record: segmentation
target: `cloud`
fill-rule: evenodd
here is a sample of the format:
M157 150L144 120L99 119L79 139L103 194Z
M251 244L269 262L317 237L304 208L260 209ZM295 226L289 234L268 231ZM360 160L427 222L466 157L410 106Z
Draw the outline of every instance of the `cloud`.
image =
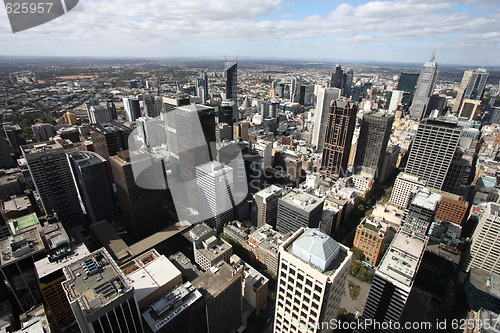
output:
M172 46L199 43L211 45L215 43L249 43L264 42L268 45L283 43L301 45L302 50L313 44L319 47L333 46L340 41L353 47L396 43L425 42L432 40L437 44L448 45L498 45L500 41L500 7L492 1L477 1L473 0L451 1L415 0L371 1L356 6L346 3L332 2L332 10L301 18L296 18L288 12L280 15L278 19L270 19L274 13L298 4L284 3L280 0L216 0L208 2L191 0L175 1L152 0L148 2L132 0L89 0L80 2L74 10L58 19L28 31L13 35L4 20L0 20L0 40L13 46L23 38L41 38L58 43L96 43L113 47L127 45L132 54L135 48L168 45ZM475 14L461 8L460 3L475 7ZM484 12L479 8L489 8Z

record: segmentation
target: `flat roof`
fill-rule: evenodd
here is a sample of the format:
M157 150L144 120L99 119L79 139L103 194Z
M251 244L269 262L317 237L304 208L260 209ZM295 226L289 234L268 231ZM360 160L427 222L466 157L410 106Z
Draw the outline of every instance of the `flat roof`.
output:
M91 223L90 227L102 245L109 249L116 258L121 261L128 257L132 255L131 251L127 245L123 240L114 230L110 224L107 221L103 220L92 224Z
M0 250L1 254L0 259L0 266L5 266L46 250L40 235L39 225L36 226L28 229L0 241ZM14 252L11 246L11 241L14 246Z
M189 281L191 281L198 277L204 273L198 266L192 263L190 259L186 257L183 253L179 251L172 255L168 257L171 262L175 267L181 271L183 276Z
M102 248L63 268L63 271L67 281L62 284L64 289L70 302L78 300L80 307L87 315L104 306L124 293L132 288L128 281L107 251L106 249Z
M492 295L497 298L500 298L500 275L493 273L489 273L483 270L475 268L471 268L469 278L470 283L474 285L473 286L485 293Z
M131 282L135 290L137 301L140 301L149 295L157 289L178 277L181 276L181 271L174 266L164 255L162 255L155 258L144 266L138 268L126 276ZM123 272L123 265L122 270Z
M152 248L187 229L191 224L187 222L183 221L174 224L130 246L130 250L134 255L138 255Z
M17 232L23 229L36 225L40 224L40 223L36 214L37 213L31 213L31 214L17 218L9 220L9 223L13 223L12 224L13 231Z
M41 279L50 274L56 271L61 269L66 266L70 265L81 259L82 257L91 254L84 243L80 243L78 244L72 244L71 246L72 254L63 258L62 260L52 261L54 262L49 261L49 257L47 256L35 262L35 266L39 279Z
M207 271L196 279L192 281L193 286L197 288L201 288L207 291L212 297L216 297L222 292L237 279L241 279L239 274L233 274L233 270L232 266L227 263L223 261L216 266L212 269Z
M216 244L207 249L203 248L197 249L194 250L197 251L211 262L220 257L221 253L224 253L228 251L232 250L232 245L219 238L217 238ZM210 236L214 238L216 237L214 236Z
M271 185L271 186L265 188L256 193L255 195L257 195L265 199L271 196L278 194L278 193L281 194L282 190L281 188L275 185Z
M400 229L400 231L395 236L389 248L385 254L377 270L378 273L382 274L392 282L400 283L406 286L411 286L412 284L425 249L427 241L427 237L423 236L422 237Z
M23 152L27 155L37 153L41 153L49 151L63 150L63 148L61 144L55 141L48 141L40 143L35 143L24 145L22 147Z
M304 192L300 192L292 191L279 199L283 201L291 204L309 212L313 210L322 204L324 199L316 197Z

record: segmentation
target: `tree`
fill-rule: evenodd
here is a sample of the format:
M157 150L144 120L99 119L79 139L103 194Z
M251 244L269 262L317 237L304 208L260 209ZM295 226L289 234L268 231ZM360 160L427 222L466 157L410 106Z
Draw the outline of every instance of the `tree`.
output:
M352 246L351 251L353 253L353 257L356 261L357 260L363 261L365 258L365 256L363 252L359 249L355 247L353 247Z

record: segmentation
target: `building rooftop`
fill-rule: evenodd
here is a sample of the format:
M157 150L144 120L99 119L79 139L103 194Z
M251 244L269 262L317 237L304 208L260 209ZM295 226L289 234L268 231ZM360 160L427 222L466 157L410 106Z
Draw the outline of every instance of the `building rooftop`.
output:
M223 261L218 264L191 282L195 288L201 288L207 291L212 297L216 297L222 292L231 284L236 280L240 279L240 275L228 264Z
M63 287L70 302L78 301L81 308L88 315L107 304L132 288L120 269L106 250L102 248L63 268L66 279L63 283Z
M340 248L339 243L334 240L329 236L320 230L318 229L307 229L300 237L293 242L292 253L310 264L318 267L324 271L329 264L334 260L338 253Z
M31 213L31 214L17 218L9 220L10 227L11 227L11 232L16 233L23 229L28 228L32 226L37 225L40 223L36 213Z
M5 266L23 259L45 251L44 245L40 235L39 225L28 229L0 241L0 249L1 253L0 264L0 268Z
M204 272L198 268L198 266L192 263L190 259L186 257L183 253L179 251L169 257L169 259L174 266L181 271L186 280L191 281L203 274Z
M68 154L80 167L84 167L97 164L102 164L100 163L106 162L106 160L95 152L85 151L73 151L68 153Z
M101 244L111 251L113 256L119 261L124 262L127 258L131 257L133 253L131 250L123 240L114 230L110 224L107 221L103 220L96 223L91 224L90 228L96 236Z
M20 196L18 197L12 198L11 200L5 201L2 203L4 208L4 212L7 213L9 211L15 211L24 210L32 206L28 196Z
M279 187L275 185L271 185L271 186L264 188L266 189L261 190L254 195L259 196L265 199L272 196L277 195L281 195L282 189Z
M131 245L130 250L134 255L138 255L145 252L163 242L187 229L191 224L185 221L181 221L171 225L152 235L138 242Z
M471 268L469 278L470 283L474 285L478 289L483 292L491 295L497 298L500 298L500 275L495 274L493 273L489 273L483 270L475 268Z
M232 172L232 168L217 161L211 161L200 165L196 167L196 170L202 172L211 176L214 177L230 172Z
M142 317L152 331L156 332L159 330L174 318L180 313L202 297L202 295L189 281L176 287L165 294L150 306L146 311L142 313Z
M437 206L443 197L439 194L431 192L429 188L424 188L418 191L418 192L413 199L411 203L412 204L416 206L421 207L432 211L436 211Z
M164 255L159 255L156 250L153 249L130 262L121 266L122 271L130 281L135 290L136 298L138 302L146 297L157 289L181 275L181 271L174 266Z
M389 280L395 283L404 285L408 287L412 285L427 243L427 237L420 235L413 234L405 229L401 229L395 236L389 248L386 252L376 272L383 275Z
M205 243L203 248L198 248L194 250L197 251L211 262L215 260L220 257L221 253L224 253L232 250L232 245L231 245L223 240L214 236L212 236L209 238L202 242Z
M285 202L292 204L306 211L310 212L322 204L324 199L319 198L304 192L292 191L279 199Z
M22 149L25 155L29 156L29 154L44 153L52 151L60 150L63 151L63 149L62 145L55 141L47 141L45 142L39 143L35 143L22 146Z

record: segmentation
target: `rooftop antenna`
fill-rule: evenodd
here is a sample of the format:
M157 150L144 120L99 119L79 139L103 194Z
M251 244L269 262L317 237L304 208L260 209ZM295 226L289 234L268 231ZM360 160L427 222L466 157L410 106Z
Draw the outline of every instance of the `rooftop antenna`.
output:
M434 48L431 59L429 60L434 61L435 61L435 58L436 48Z

